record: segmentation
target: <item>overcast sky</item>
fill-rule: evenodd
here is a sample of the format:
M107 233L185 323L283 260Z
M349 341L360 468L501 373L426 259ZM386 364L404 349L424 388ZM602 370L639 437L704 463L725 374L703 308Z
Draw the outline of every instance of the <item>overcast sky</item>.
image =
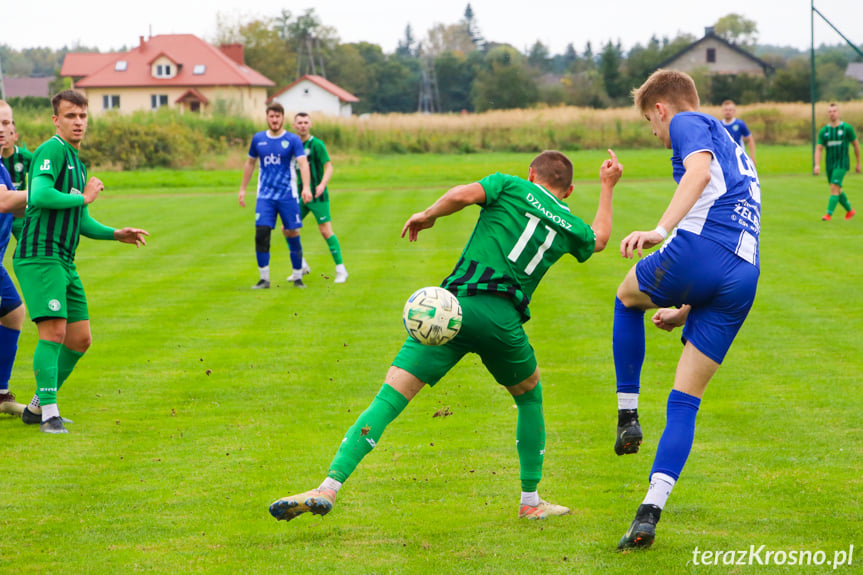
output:
M129 2L122 0L3 0L0 42L17 49L42 46L57 48L76 45L97 46L102 52L138 44L138 36L189 32L210 41L215 39L219 14L230 23L277 15L285 8L298 15L313 6L324 24L335 28L342 42L366 41L380 45L387 54L394 51L408 23L420 39L434 23L452 24L462 19L467 0L272 0L241 2L237 0L208 0L204 3L185 0L148 0ZM649 2L642 0L528 0L474 0L470 1L481 33L488 41L509 42L523 51L539 39L554 53L562 53L570 41L580 54L589 40L595 51L609 40L621 42L625 50L637 43L645 44L651 36L674 38L680 31L700 38L705 28L729 13L738 13L758 24L759 43L808 48L810 41L810 0L672 0ZM859 0L816 0L815 6L855 43L863 45L863 3ZM816 16L815 43L837 44L843 41Z

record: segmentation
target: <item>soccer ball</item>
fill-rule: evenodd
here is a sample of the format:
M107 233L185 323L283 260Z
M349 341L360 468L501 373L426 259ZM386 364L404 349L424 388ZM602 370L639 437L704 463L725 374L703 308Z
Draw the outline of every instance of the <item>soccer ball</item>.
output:
M403 323L409 335L421 344L435 346L443 345L453 339L459 332L462 322L462 311L458 299L451 292L439 287L426 287L418 290L409 297L403 309Z

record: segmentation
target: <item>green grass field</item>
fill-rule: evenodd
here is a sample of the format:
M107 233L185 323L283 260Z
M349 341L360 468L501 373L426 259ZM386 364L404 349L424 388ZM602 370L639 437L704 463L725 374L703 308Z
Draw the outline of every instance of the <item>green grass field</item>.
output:
M423 285L437 284L451 270L477 216L475 207L440 221L413 245L399 238L402 222L452 185L475 180L494 170L526 175L527 155L337 157L332 189L334 222L351 276L344 286L331 282L332 263L317 230L307 227L302 240L313 271L303 291L279 281L291 272L285 242L273 235L273 290L250 291L256 278L251 207L236 207L239 172L100 173L107 187L90 212L104 224L142 226L152 233L147 248L83 240L77 262L90 302L94 345L58 395L62 413L74 421L67 436L49 436L8 416L0 416L0 487L0 573L540 573L827 572L831 566L695 566L693 549L824 551L828 560L854 544L853 564L838 571L861 572L863 557L863 487L860 390L863 268L857 245L863 220L820 222L828 196L826 178L808 176L809 148L759 147L763 195L762 275L755 307L701 405L693 452L659 524L657 542L648 552L621 554L614 549L644 494L680 346L678 337L649 327L640 409L646 439L639 454L620 458L613 453L616 404L611 342L614 290L631 264L614 247L628 231L653 228L673 192L667 151L618 152L626 170L615 194L615 225L609 249L580 266L572 258L555 265L535 294L527 330L542 368L548 439L542 496L573 508L573 515L542 522L517 521L518 479L513 402L473 358L467 358L437 386L420 394L346 483L333 512L323 518L303 516L285 525L268 516L271 500L318 486L344 433L376 392L405 335L400 316L405 297ZM569 206L589 223L596 208L600 152L573 153L578 181ZM37 330L26 324L11 388L25 402L34 390L31 363ZM845 185L852 202L863 208L863 175L849 174ZM444 406L452 415L433 417Z

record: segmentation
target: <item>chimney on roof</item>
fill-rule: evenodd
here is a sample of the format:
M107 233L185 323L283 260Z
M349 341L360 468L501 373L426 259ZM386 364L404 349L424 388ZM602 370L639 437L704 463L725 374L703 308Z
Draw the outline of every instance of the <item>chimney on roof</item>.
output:
M144 47L145 43L145 39L143 35L140 35L139 38L139 45L142 49Z
M715 35L715 29L713 26L709 26L704 29L705 30L704 35L707 36L711 36Z
M224 44L220 46L220 50L228 57L239 65L245 65L244 56L244 44L234 43L232 44Z

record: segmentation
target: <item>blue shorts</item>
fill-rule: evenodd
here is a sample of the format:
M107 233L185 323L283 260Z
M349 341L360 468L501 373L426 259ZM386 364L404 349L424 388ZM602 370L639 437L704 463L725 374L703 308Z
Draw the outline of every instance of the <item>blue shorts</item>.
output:
M691 309L682 333L684 343L689 340L697 349L716 362L721 363L753 304L760 272L757 267L737 256L717 243L686 231L677 230L672 239L659 250L650 254L636 264L636 274L640 290L649 296L654 303L661 307L674 307L689 304Z
M297 229L302 227L302 219L300 215L300 209L298 199L291 197L281 199L264 199L258 198L256 202L255 226L264 226L275 230L276 218L277 214L281 219L283 226L288 229Z
M22 304L22 300L16 289L14 284L8 273L2 265L0 265L0 317L4 316L16 309Z

